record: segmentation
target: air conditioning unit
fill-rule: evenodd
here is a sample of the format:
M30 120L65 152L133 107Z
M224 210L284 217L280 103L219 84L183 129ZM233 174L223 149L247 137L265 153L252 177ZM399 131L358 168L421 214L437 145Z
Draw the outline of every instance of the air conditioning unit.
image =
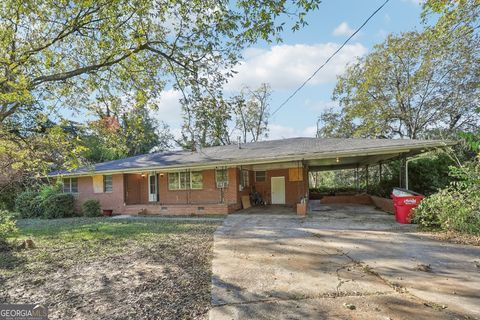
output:
M217 187L217 188L222 189L228 187L228 182L226 181L222 181L224 182L218 182L216 183Z

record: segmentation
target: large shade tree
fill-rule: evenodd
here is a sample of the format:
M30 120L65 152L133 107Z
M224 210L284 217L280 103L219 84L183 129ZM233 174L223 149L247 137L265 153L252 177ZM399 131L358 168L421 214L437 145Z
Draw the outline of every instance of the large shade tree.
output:
M235 2L206 0L65 0L5 0L0 2L0 147L1 175L8 174L13 167L29 166L34 158L41 166L30 167L33 171L44 172L53 166L78 165L78 157L83 151L77 148L77 141L59 133L63 127L61 123L67 108L77 112L77 119L87 110L101 102L120 98L138 105L148 105L169 84L183 92L186 100L205 92L214 97L220 86L231 73L231 68L238 60L242 48L259 40L272 41L279 40L283 28L287 26L295 30L304 25L306 13L319 7L319 0L262 1L240 0ZM57 154L52 161L42 162L44 143L54 149L48 155ZM58 125L38 133L38 128L46 116ZM56 145L49 141L59 141ZM28 155L23 150L31 150Z
M329 136L341 136L423 138L430 136L447 136L460 131L472 131L479 127L478 105L479 101L480 55L479 18L480 6L478 1L461 1L455 4L444 3L445 7L434 7L438 10L446 10L435 27L428 27L422 32L409 32L388 36L384 42L375 46L372 52L347 68L346 73L339 77L333 96L339 104L340 109L324 113L321 118L323 126L320 130L320 135Z

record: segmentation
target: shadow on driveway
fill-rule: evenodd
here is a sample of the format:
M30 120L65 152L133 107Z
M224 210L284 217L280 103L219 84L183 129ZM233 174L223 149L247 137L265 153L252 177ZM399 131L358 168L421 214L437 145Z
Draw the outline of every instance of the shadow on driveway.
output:
M328 206L312 213L306 218L289 215L264 214L229 215L215 233L212 287L212 307L209 319L303 319L307 318L326 319L336 318L375 319L456 319L480 317L480 291L480 273L474 262L480 255L480 248L422 239L415 232L415 226L396 224L392 216L367 206Z

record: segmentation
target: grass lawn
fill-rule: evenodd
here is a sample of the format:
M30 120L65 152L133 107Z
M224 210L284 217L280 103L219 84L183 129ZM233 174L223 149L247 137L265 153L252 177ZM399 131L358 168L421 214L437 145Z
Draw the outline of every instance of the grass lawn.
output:
M146 219L118 220L103 218L72 218L53 220L22 220L18 222L19 231L10 243L32 237L37 248L21 250L3 245L0 249L0 303L42 303L48 306L51 319L178 319L206 318L210 303L210 286L213 233L221 221L215 220L183 221Z

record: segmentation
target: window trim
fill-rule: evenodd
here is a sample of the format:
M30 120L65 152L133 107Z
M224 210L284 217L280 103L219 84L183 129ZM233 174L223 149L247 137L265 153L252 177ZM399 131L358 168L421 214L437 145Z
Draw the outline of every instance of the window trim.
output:
M190 179L190 189L193 190L203 190L203 172L201 171L191 171L190 173L189 171ZM198 174L200 174L201 180L201 187L199 188L194 188L193 185L193 173Z
M103 175L103 193L112 193L113 191L113 175ZM106 179L107 181L107 177L110 177L110 186L111 190L107 190L106 185L107 187Z
M262 182L260 183L266 182L267 178L267 171L265 170L258 170L260 171L255 171L254 178L255 178L255 182ZM257 177L257 173L258 173L261 172L263 173L263 180L259 181Z
M215 169L215 180L216 188L220 190L219 183L224 183L224 187L222 188L228 187L229 183L229 174L228 169ZM221 181L219 179L219 171L221 171L225 172L225 173L224 177L227 178Z
M168 190L170 191L174 191L195 190L203 190L203 171L199 170L195 170L197 171L181 171L169 172L167 176L168 181L167 182ZM201 177L201 184L202 184L201 188L194 188L192 185L192 173L200 173ZM178 180L177 188L171 188L170 179L171 175L176 175ZM185 188L182 188L182 176L183 174L187 175Z
M78 178L76 177L70 177L66 178L63 178L62 181L63 186L62 189L63 193L74 194L74 195L79 193L78 190ZM72 181L75 180L76 180L76 190L74 193L72 190ZM68 181L68 191L66 191L66 186L65 182Z
M241 171L241 184L242 188L250 187L250 174L249 170L243 169ZM248 183L245 183L246 182Z

